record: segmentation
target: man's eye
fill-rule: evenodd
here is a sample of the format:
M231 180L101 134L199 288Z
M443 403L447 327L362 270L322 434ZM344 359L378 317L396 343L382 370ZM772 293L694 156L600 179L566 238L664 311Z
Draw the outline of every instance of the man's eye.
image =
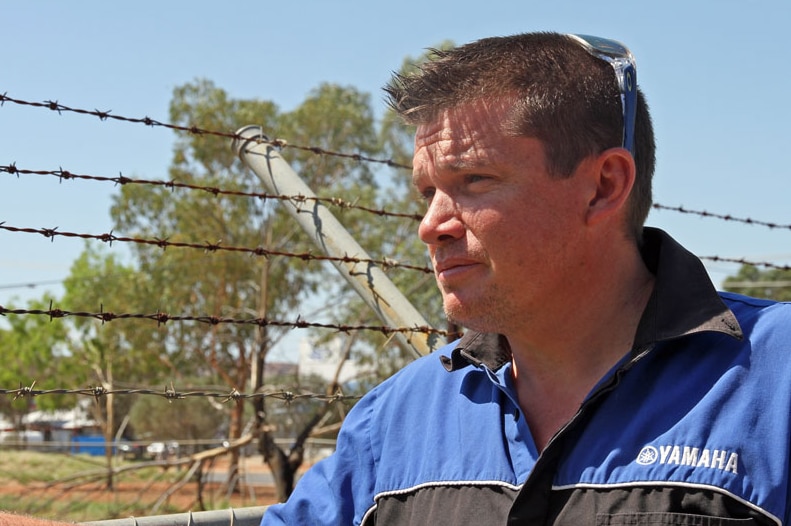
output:
M423 198L424 200L429 201L432 199L435 194L436 190L433 188L427 188L420 190L420 194Z
M476 174L471 174L466 176L465 177L466 181L469 185L470 184L487 180L488 178L487 176Z

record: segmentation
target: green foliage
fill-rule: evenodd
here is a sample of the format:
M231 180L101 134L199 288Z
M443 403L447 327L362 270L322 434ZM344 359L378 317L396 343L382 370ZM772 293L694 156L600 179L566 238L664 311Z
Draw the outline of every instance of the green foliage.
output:
M156 330L156 326L147 320L118 320L106 322L90 318L75 317L70 319L73 330L70 346L72 358L82 372L79 382L94 384L104 384L108 379L105 372L109 365L124 374L124 381L132 382L144 379L153 374L161 374L162 366L158 359L167 355L163 345L164 332ZM79 312L152 313L157 309L151 309L143 293L151 291L149 281L131 266L123 264L116 253L108 253L106 247L88 244L78 259L73 263L69 277L64 282L65 294L61 304L67 310Z
M723 285L724 290L756 297L772 299L778 301L791 301L791 270L771 269L762 271L751 265L743 265L735 276L731 276L726 279Z
M3 365L0 369L0 385L10 389L33 385L35 389L53 389L61 387L62 378L70 378L73 372L68 360L67 335L63 324L43 316L25 315L27 316L8 316L6 320L9 328L0 330L0 361ZM61 395L48 395L34 400L24 397L16 399L6 396L0 398L0 412L16 420L35 407L41 409L51 409L69 406L74 403L74 397ZM29 310L47 310L50 306L50 298L45 297L40 300L31 300L26 307Z

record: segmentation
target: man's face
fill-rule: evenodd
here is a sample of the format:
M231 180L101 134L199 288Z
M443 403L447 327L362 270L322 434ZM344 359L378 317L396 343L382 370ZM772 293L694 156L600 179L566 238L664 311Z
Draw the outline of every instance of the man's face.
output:
M503 106L490 107L477 103L445 111L436 121L416 128L413 183L428 203L427 212L419 227L420 238L427 245L448 318L464 326L477 330L507 334L554 302L571 300L571 292L564 289L564 277L583 270L574 238L583 223L584 196L573 176L566 179L552 178L547 170L543 143L537 139L511 136L503 131L501 123L507 114Z

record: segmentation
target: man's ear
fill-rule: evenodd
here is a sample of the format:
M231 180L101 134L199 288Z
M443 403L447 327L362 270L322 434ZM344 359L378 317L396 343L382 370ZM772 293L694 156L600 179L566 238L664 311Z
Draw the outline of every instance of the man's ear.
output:
M614 215L623 213L634 183L636 170L634 160L627 150L620 148L611 148L601 153L593 162L589 174L591 178L593 192L588 203L586 218L589 224L593 225Z

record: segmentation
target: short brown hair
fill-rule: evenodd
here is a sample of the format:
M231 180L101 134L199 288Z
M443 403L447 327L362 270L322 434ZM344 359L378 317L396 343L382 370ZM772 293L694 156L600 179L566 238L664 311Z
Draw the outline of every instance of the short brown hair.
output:
M568 36L555 33L528 33L510 36L486 38L448 50L433 50L431 60L419 65L413 74L395 74L385 89L389 106L410 125L425 124L437 118L442 111L482 99L493 100L502 99L514 101L510 119L503 126L515 135L535 137L545 142L550 172L559 177L568 176L584 158L622 144L623 120L620 93L613 69L609 64L589 54L583 47ZM637 175L630 201L629 226L638 238L652 204L651 182L655 165L655 143L650 114L642 92L638 89L634 154Z

